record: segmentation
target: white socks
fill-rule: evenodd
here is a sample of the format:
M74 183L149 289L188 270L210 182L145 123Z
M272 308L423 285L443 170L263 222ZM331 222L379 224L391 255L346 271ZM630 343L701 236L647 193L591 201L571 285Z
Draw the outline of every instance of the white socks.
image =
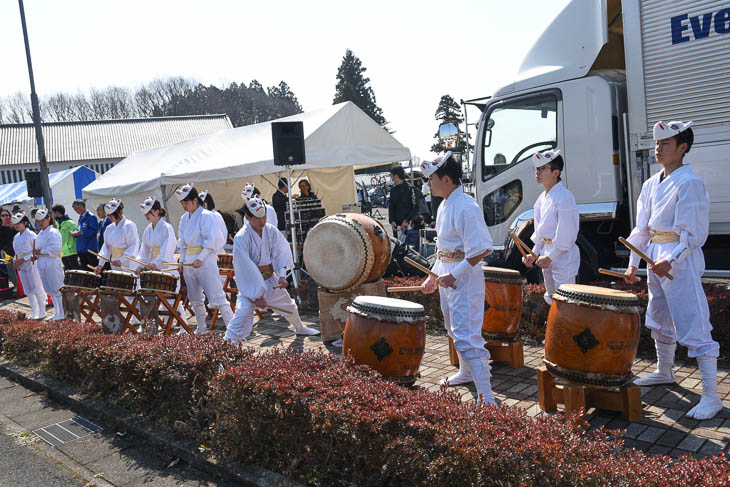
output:
M441 385L448 383L449 386L455 386L464 384L469 383L473 381L473 377L471 369L468 362L464 358L461 352L457 350L456 352L459 358L459 369L457 373L447 378L441 380L440 383Z
M45 303L46 295L38 293L39 294L28 294L27 296L32 310L30 319L41 319L45 318Z
M634 380L634 384L641 386L646 386L662 384L673 384L676 382L673 370L674 359L676 347L676 342L669 344L660 342L655 340L655 344L657 355L657 370L649 375L645 377Z
M491 376L490 372L491 368L488 362L488 353L486 350L470 349L462 352L463 359L469 364L478 395L477 404L482 404L495 405L496 403L491 387Z
M712 418L723 409L723 404L718 395L717 388L717 358L704 355L696 357L702 380L702 394L700 402L689 411L686 415L697 420L704 420Z
M62 302L62 296L59 292L58 294L50 295L53 303L55 313L51 320L55 321L57 320L61 320L65 319L65 315Z
M193 309L197 324L195 332L197 334L205 334L208 332L207 321L207 313L204 304L200 304L192 307Z

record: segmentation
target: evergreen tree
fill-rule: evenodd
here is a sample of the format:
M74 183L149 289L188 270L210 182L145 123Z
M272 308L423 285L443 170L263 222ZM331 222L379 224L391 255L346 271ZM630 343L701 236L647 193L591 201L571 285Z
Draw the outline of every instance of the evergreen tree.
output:
M373 89L369 85L370 79L362 74L367 70L362 65L360 60L351 50L347 49L337 73L336 93L333 100L333 104L339 103L347 101L351 101L371 117L376 122L387 130L387 120L384 118L382 109L376 104L376 100Z
M455 122L459 135L459 141L456 147L449 149L443 149L441 143L438 130L434 136L438 141L431 147L431 151L435 153L451 151L456 152L466 152L466 142L464 134L461 130L460 125L463 121L463 117L460 104L455 101L450 95L443 95L440 100L435 114L435 118L440 123Z

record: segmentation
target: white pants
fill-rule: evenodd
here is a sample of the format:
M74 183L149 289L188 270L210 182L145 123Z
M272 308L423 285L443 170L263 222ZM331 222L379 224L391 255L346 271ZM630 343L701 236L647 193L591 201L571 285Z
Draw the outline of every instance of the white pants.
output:
M670 272L675 279L661 278L649 270L648 275L649 304L647 309L645 323L652 333L652 337L659 342L670 343L677 341L688 348L688 356L692 358L704 355L711 357L719 357L719 344L712 339L711 334L712 326L709 321L709 307L701 282L701 276L704 271L704 258L700 249L691 252L681 263L673 263ZM669 257L676 244L676 242L660 244L650 244L647 254L652 260L657 261Z
M458 351L476 350L478 355L489 357L489 351L484 348L485 343L481 333L484 317L485 285L484 276L480 265L476 265L462 278L455 282L456 289L439 287L440 302L446 330L454 342L454 348ZM459 263L443 263L438 260L433 272L440 275L448 273Z
M233 319L228 323L225 338L237 343L250 335L253 325L254 311L256 307L252 301L244 297L239 293L236 305L235 313ZM278 276L275 272L266 282L267 288L263 297L266 303L288 312L282 314L286 320L297 328L303 326L296 304L285 289L278 288L274 289L278 282Z
M63 285L64 275L61 259L57 257L39 257L36 263L44 290L51 297L54 302L58 299L60 303L61 295L60 289Z
M187 294L189 302L195 313L199 329L206 329L205 316L206 316L203 292L208 300L209 307L220 311L220 316L226 324L230 321L233 315L230 305L226 298L219 276L219 272L215 258L208 257L204 260L202 266L196 269L191 266L184 266L184 275L187 287Z
M19 267L19 273L21 282L26 295L41 294L45 294L37 262L26 262Z
M547 304L551 305L553 301L551 297L562 284L573 284L576 280L580 265L580 250L574 243L570 250L564 252L552 262L550 266L543 270L543 274L546 291L544 297ZM545 244L542 255L547 255L552 251L553 247L549 245Z

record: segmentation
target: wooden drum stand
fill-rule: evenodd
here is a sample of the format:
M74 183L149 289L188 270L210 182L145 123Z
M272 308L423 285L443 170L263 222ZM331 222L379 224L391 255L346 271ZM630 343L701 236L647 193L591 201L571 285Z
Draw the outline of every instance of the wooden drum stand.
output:
M63 295L64 299L74 303L78 302L78 317L73 309L66 309L67 316L69 312L74 315L70 318L89 323L94 323L94 313L101 319L102 317L100 306L100 294L97 288L90 288L64 285L60 289Z
M519 368L524 366L523 342L521 340L509 341L502 341L485 339L485 348L489 350L492 360L496 362L507 362L511 368ZM450 363L455 366L459 366L459 361L452 338L449 336L449 349Z
M154 319L155 329L158 325L162 328L164 336L172 333L173 324L176 323L183 329L192 334L193 333L183 317L177 311L178 306L183 300L182 294L177 293L152 289L139 289L136 294L138 299L142 302L140 307L143 311L141 321L145 322L150 320L150 317ZM169 304L168 299L174 299L173 304ZM161 312L159 309L160 303L164 308ZM160 315L167 317L166 323Z

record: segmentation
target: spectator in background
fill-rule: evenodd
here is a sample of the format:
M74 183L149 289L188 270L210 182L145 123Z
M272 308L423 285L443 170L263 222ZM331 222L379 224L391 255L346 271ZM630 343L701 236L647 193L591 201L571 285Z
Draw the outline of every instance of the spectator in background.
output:
M277 216L277 228L281 231L286 231L286 225L285 216L288 205L288 182L286 178L280 178L278 182L278 190L272 195L272 204Z
M408 230L405 235L405 239L404 243L417 251L420 251L420 231L424 226L424 222L422 216L416 216L411 221Z
M32 208L30 211L30 215L31 229L37 234L39 230L39 227L35 219L35 216L38 210L38 208Z
M418 205L416 193L406 181L405 170L401 167L397 166L390 169L392 181L394 185L391 189L389 203L388 207L389 211L389 218L393 231L393 235L397 237L399 228L402 232L407 231L410 222L418 213Z
M0 249L10 256L14 257L13 241L14 237L17 232L11 222L11 214L9 210L3 208L0 214L2 221L2 226L0 226ZM15 287L14 292L17 293L17 273L15 265L12 261L6 264L9 282L11 282Z
M310 182L306 179L301 179L298 184L300 190L300 194L296 199L305 200L310 199L314 200L318 200L318 197L312 192Z
M65 213L65 207L59 204L52 207L52 213L56 223L56 227L60 233L62 238L62 257L63 265L66 270L72 270L79 269L78 256L76 248L76 238L72 235L77 231L77 226Z
M76 248L78 255L80 270L88 270L88 266L96 267L98 263L97 257L88 251L98 252L98 235L100 227L99 222L96 217L87 210L84 200L75 200L71 206L79 216L77 230L70 235L76 237Z
M104 204L99 204L96 209L97 217L101 220L100 225L101 229L99 233L98 242L98 248L101 249L104 243L104 233L109 225L113 222L109 219L106 215L104 211ZM106 261L103 267L103 271L111 270L111 265Z

